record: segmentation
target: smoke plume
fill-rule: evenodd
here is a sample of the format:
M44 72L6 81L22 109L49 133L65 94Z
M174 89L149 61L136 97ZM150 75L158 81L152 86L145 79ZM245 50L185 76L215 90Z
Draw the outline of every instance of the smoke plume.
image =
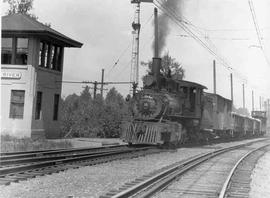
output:
M158 16L158 35L159 41L158 45L159 51L159 56L160 56L163 50L166 45L167 36L169 35L170 29L170 25L169 23L171 19L163 12ZM162 7L166 9L166 11L175 13L179 16L181 17L182 16L181 5L182 0L162 0ZM153 50L154 52L154 47L155 45L153 42ZM159 12L161 12L160 10Z

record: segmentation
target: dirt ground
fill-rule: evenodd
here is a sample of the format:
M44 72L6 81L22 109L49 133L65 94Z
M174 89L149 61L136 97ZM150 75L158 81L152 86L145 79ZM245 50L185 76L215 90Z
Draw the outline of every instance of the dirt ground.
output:
M103 146L118 145L125 144L118 138L73 138L71 139L65 139L49 140L52 141L61 141L66 140L71 142L73 147L75 148L86 147L99 147Z

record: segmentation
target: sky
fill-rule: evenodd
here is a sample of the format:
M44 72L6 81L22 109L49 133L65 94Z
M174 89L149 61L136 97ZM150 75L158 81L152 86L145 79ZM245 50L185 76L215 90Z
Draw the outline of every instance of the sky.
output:
M129 0L107 0L103 1L97 0L82 0L78 1L70 0L55 1L51 0L34 0L32 13L36 14L41 22L50 23L52 28L84 44L81 48L69 48L65 49L63 80L72 81L101 81L101 69L105 68L105 81L130 81L130 67L132 38L132 29L131 24L134 19L134 7ZM253 0L254 9L262 37L265 55L260 48L249 5L249 0L182 0L179 11L183 18L191 23L189 27L200 34L202 41L207 37L214 45L210 47L224 58L233 69L234 87L234 102L237 108L242 106L242 84L245 83L246 107L251 110L251 93L254 89L255 101L255 108L259 109L259 95L265 99L270 98L270 64L266 61L265 56L270 60L270 24L269 20L270 0ZM195 40L187 35L180 27L170 20L169 27L169 33L163 53L169 51L170 55L180 62L185 70L185 80L197 82L204 85L208 88L207 92L213 92L213 80L212 63L215 57L211 54ZM140 37L140 61L147 61L152 59L153 55L152 49L153 31L152 25L154 4L150 3L141 3L141 21L142 27ZM221 62L217 60L217 94L230 99L230 75L232 71L226 68ZM85 85L79 84L69 84L63 83L62 95L66 96L73 93L79 94ZM129 93L130 85L117 85L116 89L125 96ZM6 13L8 7L7 3L2 3L2 16ZM140 80L146 71L146 67L140 66ZM113 86L106 86L107 90Z

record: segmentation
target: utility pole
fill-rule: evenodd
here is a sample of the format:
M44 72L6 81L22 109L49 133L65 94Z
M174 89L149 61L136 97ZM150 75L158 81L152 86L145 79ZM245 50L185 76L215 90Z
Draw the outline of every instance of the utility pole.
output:
M104 80L104 69L102 69L102 73L101 82L101 98L103 98L103 94Z
M260 106L260 112L262 110L261 97L260 95L259 99L260 101L259 100L260 104L259 102Z
M254 91L252 89L252 111L254 111Z
M97 81L95 81L94 84L94 99L96 99L97 85Z
M213 62L213 80L214 88L213 86L214 90L214 94L216 94L216 63L214 59Z
M231 86L231 95L232 105L233 103L233 76L231 72L230 76Z
M243 109L245 109L245 87L244 83L242 84L243 90Z

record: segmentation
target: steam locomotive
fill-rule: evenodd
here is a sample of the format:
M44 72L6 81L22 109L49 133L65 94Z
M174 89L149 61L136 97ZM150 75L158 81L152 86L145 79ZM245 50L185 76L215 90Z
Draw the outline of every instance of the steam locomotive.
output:
M215 139L223 139L249 137L263 135L266 131L266 112L258 111L252 112L252 118L232 112L232 101L216 94L213 94L204 92L205 86L192 82L174 79L169 75L164 75L160 74L161 58L153 58L153 63L152 70L144 79L144 84L143 89L134 95L130 102L130 106L133 116L132 121L124 121L122 125L122 133L121 138L126 142L130 144L138 144L179 145L188 142L203 142Z
M205 86L192 82L174 79L169 72L165 75L160 73L161 63L159 56L158 22L157 11L155 7L154 14L155 39L154 54L151 71L148 75L144 77L144 84L143 89L134 95L130 102L130 106L133 117L131 121L124 121L122 125L122 133L121 138L126 142L130 144L148 144L175 145L183 144L187 142L195 142L208 141L212 139L222 139L258 136L266 133L266 112L255 111L251 113L253 117L248 117L232 112L232 101L215 94L204 93Z

